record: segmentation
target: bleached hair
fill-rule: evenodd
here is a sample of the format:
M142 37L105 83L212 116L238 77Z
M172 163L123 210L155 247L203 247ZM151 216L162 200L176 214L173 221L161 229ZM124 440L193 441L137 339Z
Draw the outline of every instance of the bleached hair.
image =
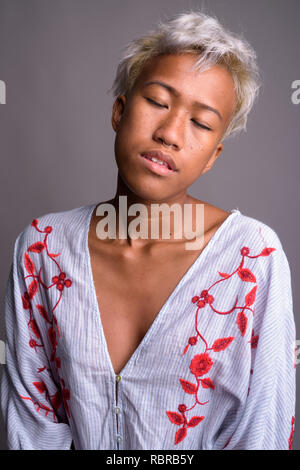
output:
M245 39L225 29L215 17L209 16L199 11L191 11L187 13L182 13L165 22L159 20L157 29L128 43L124 48L122 57L117 68L117 72L111 89L116 97L121 94L128 96L133 88L134 84L147 60L158 55L194 52L199 57L193 67L201 72L215 65L222 65L227 69L233 78L237 101L235 110L227 128L222 136L222 140L234 133L243 129L246 130L247 117L259 92L260 80L255 51Z

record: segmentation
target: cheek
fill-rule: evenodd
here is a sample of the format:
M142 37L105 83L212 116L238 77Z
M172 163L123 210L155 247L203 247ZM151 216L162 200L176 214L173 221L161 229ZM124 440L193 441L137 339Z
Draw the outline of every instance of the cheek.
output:
M133 104L124 116L124 126L127 127L140 129L147 125L148 127L151 122L153 122L153 113L151 113L149 109L145 109L145 107L137 104Z

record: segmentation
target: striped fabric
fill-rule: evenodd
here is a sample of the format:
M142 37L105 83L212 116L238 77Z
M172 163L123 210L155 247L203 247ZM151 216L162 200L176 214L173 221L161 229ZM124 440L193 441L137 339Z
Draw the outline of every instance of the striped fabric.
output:
M291 449L294 427L295 403L295 332L289 264L277 234L269 226L234 209L178 284L161 309L142 341L118 376L114 373L103 331L92 274L87 238L92 213L98 202L71 210L43 215L29 224L17 237L5 297L6 358L1 385L1 407L7 430L9 449L70 449L73 441L74 449L147 450Z

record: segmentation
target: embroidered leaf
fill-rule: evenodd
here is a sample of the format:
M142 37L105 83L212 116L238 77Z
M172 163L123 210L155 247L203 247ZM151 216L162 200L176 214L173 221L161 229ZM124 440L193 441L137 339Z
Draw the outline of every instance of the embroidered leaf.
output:
M42 382L33 382L33 384L39 392L40 393L42 393L46 391L46 387L44 383Z
M59 368L61 367L61 359L58 357L55 358L56 363L56 367Z
M180 379L180 382L184 391L189 394L195 394L197 390L197 386L194 384L186 380L182 379Z
M232 438L232 436L230 436L230 437L223 448L223 449L228 446Z
M273 248L264 248L260 254L260 256L269 256L271 252L275 251L277 249Z
M49 253L49 256L52 258L57 257L62 253L53 254L55 253Z
M29 309L31 305L29 300L24 296L22 296L22 298L23 308L27 310L28 309Z
M66 400L70 400L70 393L69 389L64 389L62 393L63 393L63 398Z
M184 356L186 353L189 347L189 344L186 345L188 346L186 346L182 355Z
M51 327L48 329L48 333L49 337L53 350L55 350L57 346L57 342L56 335L55 331L53 327Z
M24 260L25 267L29 274L34 274L35 270L35 266L33 261L31 259L29 255L25 251Z
M182 441L186 436L187 434L187 428L183 428L185 427L178 429L177 433L176 431L175 440L175 445Z
M43 251L45 247L45 244L42 242L38 241L30 246L27 251L31 252L35 252L39 253Z
M205 379L201 379L201 384L203 388L209 388L214 389L214 385L211 379L209 378L203 378Z
M198 425L204 418L204 416L195 416L191 418L191 419L188 423L188 427L194 427Z
M35 320L33 319L31 319L29 323L30 326L33 332L38 339L40 338L40 332L37 324Z
M60 406L62 402L62 398L59 392L55 392L57 393L51 397L51 402L53 406L53 407L56 411Z
M242 268L237 271L239 276L243 281L248 282L256 282L256 279L253 273L247 268Z
M229 337L225 338L221 338L214 341L212 348L214 352L218 352L226 349L234 339L234 337Z
M251 348L253 349L257 348L258 343L259 335L255 335L257 336L252 336L250 343L251 341Z
M38 308L39 312L44 319L49 323L51 323L49 319L48 314L46 310L43 305L37 304L36 307Z
M170 420L173 424L180 425L184 423L184 419L182 415L176 412L168 411L166 411L166 413Z
M242 310L237 316L237 318L236 322L239 328L242 335L243 336L245 335L247 328L247 324L248 320L246 316Z
M57 320L55 315L53 314L54 323L55 323L57 330L58 335L60 338L60 332Z
M50 358L50 362L53 362L55 360L56 350L57 349L54 349L51 354Z
M219 275L224 278L226 278L230 277L230 274L224 273L218 271Z
M28 288L28 291L29 299L32 299L37 292L38 288L38 282L34 279L31 283Z
M245 300L245 304L246 306L250 306L253 305L256 296L257 286L256 286L246 295Z

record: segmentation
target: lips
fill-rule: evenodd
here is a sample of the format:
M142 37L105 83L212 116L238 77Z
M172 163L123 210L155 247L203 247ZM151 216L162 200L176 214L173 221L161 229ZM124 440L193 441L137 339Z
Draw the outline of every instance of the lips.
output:
M174 161L171 157L171 156L162 152L158 150L149 150L151 151L146 151L142 153L141 154L142 157L149 158L154 158L161 161L166 163L167 164L169 169L173 171L177 171L177 168Z

